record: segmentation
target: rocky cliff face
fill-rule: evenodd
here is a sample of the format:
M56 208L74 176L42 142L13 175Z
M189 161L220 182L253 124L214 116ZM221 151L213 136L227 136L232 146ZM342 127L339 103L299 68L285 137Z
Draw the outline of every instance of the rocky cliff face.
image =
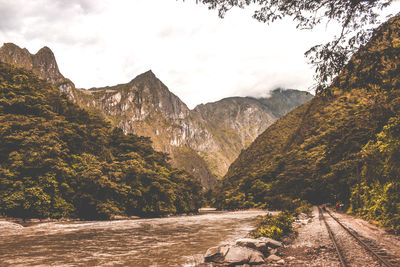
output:
M40 49L36 54L32 54L25 48L22 49L16 45L12 43L5 43L0 49L0 61L30 70L35 74L41 78L46 80L54 84L72 100L76 102L76 98L75 87L73 83L68 79L63 76L60 72L54 55L52 51L46 46Z
M221 100L217 102L199 105L195 109L191 110L158 79L151 70L142 74L127 83L114 86L85 90L76 88L72 82L62 76L59 70L53 54L46 46L33 55L27 50L12 44L5 44L0 50L0 60L12 64L29 69L41 77L53 83L73 101L84 107L101 113L108 117L114 125L120 127L127 133L133 133L150 137L156 149L170 154L172 163L175 167L184 169L200 179L205 188L212 188L216 181L216 177L222 177L241 150L245 148L272 123L292 109L312 98L311 94L295 90L274 90L270 98L233 97Z
M216 102L198 105L193 111L198 113L204 121L206 121L214 137L220 145L218 151L210 151L202 154L206 160L208 165L216 176L224 176L228 168L242 150L246 148L263 132L273 123L296 107L306 102L313 97L310 93L291 89L287 90L277 89L271 92L271 96L267 98L237 97L226 98Z

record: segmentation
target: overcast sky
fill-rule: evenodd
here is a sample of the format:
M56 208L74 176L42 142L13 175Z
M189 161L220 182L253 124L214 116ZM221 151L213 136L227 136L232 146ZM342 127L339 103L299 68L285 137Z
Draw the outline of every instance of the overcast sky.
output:
M327 28L323 25L312 31L298 31L289 19L267 26L251 18L251 10L231 10L224 19L219 19L215 10L211 11L202 5L196 5L194 0L103 0L0 0L0 43L12 42L35 53L43 46L49 46L55 54L61 73L72 80L78 88L98 87L128 82L138 75L150 69L178 96L191 108L198 104L214 101L231 96L266 96L270 90L278 87L308 90L312 83L313 71L304 58L304 52L313 45L327 41L336 33L335 27ZM395 12L399 11L398 1L391 9Z

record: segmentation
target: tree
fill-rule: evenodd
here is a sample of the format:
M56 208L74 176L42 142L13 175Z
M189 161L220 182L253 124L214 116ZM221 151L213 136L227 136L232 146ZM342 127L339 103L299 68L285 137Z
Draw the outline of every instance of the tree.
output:
M339 74L350 58L352 54L362 46L366 44L372 35L373 29L381 23L379 16L379 11L389 6L394 0L199 0L204 4L208 5L209 9L217 9L221 18L231 9L235 7L244 8L251 5L259 7L254 13L253 17L261 22L270 23L290 16L297 24L297 28L302 29L312 29L318 24L336 21L341 27L339 34L330 42L316 45L309 49L305 54L309 61L315 68L315 91L322 94L335 76Z

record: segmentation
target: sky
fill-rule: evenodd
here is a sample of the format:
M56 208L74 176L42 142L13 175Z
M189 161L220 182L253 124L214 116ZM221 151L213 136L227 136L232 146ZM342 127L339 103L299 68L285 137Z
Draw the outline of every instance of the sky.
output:
M73 81L78 88L85 88L109 86L128 82L138 75L151 69L162 82L192 109L198 104L216 101L229 96L246 96L263 97L268 96L268 92L278 87L310 91L313 84L313 69L307 62L304 54L311 46L329 41L337 32L335 25L329 27L321 25L312 31L301 31L296 29L294 23L288 19L268 25L258 22L251 18L252 9L232 9L223 20L218 18L217 11L211 10L201 4L195 4L196 0L4 0L0 0L0 43L11 42L34 53L44 46L48 46L55 54L59 68L62 74ZM400 4L397 0L390 9L394 13L400 12Z

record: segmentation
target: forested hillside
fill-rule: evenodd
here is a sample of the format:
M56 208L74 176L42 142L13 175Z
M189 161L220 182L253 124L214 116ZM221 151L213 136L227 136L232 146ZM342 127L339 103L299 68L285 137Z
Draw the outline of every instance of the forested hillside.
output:
M270 97L264 98L236 97L223 99L216 102L198 105L195 109L190 110L183 101L168 88L151 70L139 75L127 83L99 88L83 89L76 88L72 82L61 74L54 54L48 47L44 47L35 54L31 54L26 48L21 48L12 43L5 43L0 49L0 61L30 70L41 78L53 84L73 102L81 107L101 114L110 121L113 127L119 127L126 133L133 133L151 138L153 149L169 154L171 166L182 169L200 180L204 189L213 188L216 183L226 172L229 166L238 155L242 149L246 148L254 139L276 120L295 108L313 97L310 93L296 90L277 89L271 92Z
M326 91L318 95L311 101L293 111L275 123L259 136L249 148L243 151L232 165L217 190L216 201L220 208L232 209L259 206L271 208L282 208L292 204L294 199L303 199L316 203L340 201L346 203L352 212L377 221L399 232L400 228L400 70L400 17L396 16L376 30L370 42L354 55L343 71Z
M167 162L167 155L153 150L150 139L132 134L125 135L119 128L112 129L102 117L81 108L69 101L57 88L26 70L13 67L4 63L0 64L0 215L25 218L62 217L77 217L87 219L107 219L117 215L155 216L164 214L194 212L201 206L202 198L200 182L185 172L172 168Z

